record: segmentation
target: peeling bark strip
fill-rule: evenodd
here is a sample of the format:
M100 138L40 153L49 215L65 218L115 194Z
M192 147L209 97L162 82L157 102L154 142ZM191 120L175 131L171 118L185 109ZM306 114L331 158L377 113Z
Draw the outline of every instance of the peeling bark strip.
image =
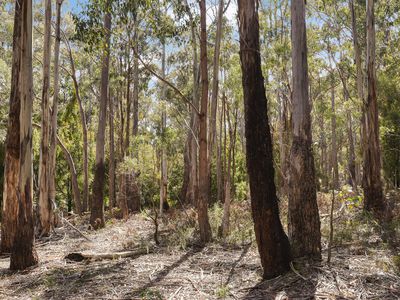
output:
M49 186L50 180L49 176L50 166L49 148L50 126L50 112L49 108L50 96L50 69L51 47L51 0L45 0L45 25L43 55L43 76L42 99L41 107L42 111L41 132L40 157L39 170L39 191L40 191L38 204L39 220L39 232L41 236L48 236L53 226L52 217L52 204L49 195Z
M19 176L20 153L19 149L20 133L20 111L21 95L19 89L21 80L20 76L22 55L21 56L20 48L15 46L20 44L22 39L22 4L16 3L13 36L13 46L12 77L9 113L8 120L7 135L5 145L5 159L3 201L2 211L1 234L1 238L0 253L10 253L16 231L16 220L18 213L18 203L17 192Z
M267 113L267 102L261 65L259 38L259 28L257 0L238 0L239 16L240 52L242 74L242 80L244 96L245 118L246 150L247 169L249 176L252 212L257 243L264 272L262 276L266 279L272 278L284 273L290 269L289 263L291 259L289 241L283 230L279 217L278 202L274 180L274 172L272 152L272 143Z
M364 161L363 186L364 190L364 208L368 211L372 212L378 217L383 217L383 213L385 209L385 205L380 172L381 172L381 161L379 135L379 125L378 110L376 90L375 50L375 28L374 5L374 0L368 0L367 3L367 84L368 92L364 110L365 115L364 132L363 136L365 140L363 151Z
M111 23L110 1L108 1L106 12L104 18L104 23L105 37L102 63L100 104L98 128L96 143L96 150L95 173L93 184L91 213L90 222L94 229L105 227L104 212L104 190L105 176L104 153L105 139L106 117L109 83L109 59L110 55L109 51L110 47Z
M293 95L293 139L290 157L289 194L288 231L294 257L299 257L304 256L316 258L320 258L321 246L320 225L319 214L316 197L316 187L314 163L312 148L311 121L311 109L309 101L308 86L308 72L306 34L305 11L305 1L300 0L291 2L292 34Z
M11 106L8 132L15 131L8 136L8 143L11 137L17 137L19 154L18 159L13 161L17 170L9 170L12 174L6 174L6 185L5 192L11 188L16 190L16 198L6 200L7 202L11 200L16 202L9 203L17 208L13 212L17 214L11 217L12 223L15 227L15 232L12 243L10 265L10 269L15 270L22 270L37 264L38 260L34 245L34 229L32 199L32 115L33 98L32 91L33 86L32 71L32 0L21 0L16 2L15 11L15 15L13 49L13 80L11 90ZM19 113L19 116L11 115L11 113ZM16 151L18 148L12 147L12 152ZM15 160L16 157L14 153L10 153ZM17 105L21 107L17 109L13 105Z

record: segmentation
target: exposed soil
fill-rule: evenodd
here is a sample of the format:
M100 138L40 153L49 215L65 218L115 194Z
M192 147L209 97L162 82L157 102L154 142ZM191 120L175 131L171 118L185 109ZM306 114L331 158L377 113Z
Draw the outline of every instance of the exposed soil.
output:
M395 261L396 249L378 246L373 237L369 243L344 243L333 249L331 267L326 264L326 250L324 250L323 261L318 263L296 262L292 272L270 281L261 282L261 269L255 244L251 243L240 246L224 246L220 243L210 244L203 248L192 245L183 250L165 243L157 248L152 241L154 230L152 221L137 213L127 221L109 221L106 228L96 231L87 231L87 220L81 221L75 220L76 226L80 228L91 241L87 241L69 226L59 227L50 239L37 241L37 248L40 260L39 266L23 272L12 272L8 270L9 258L4 257L0 259L0 299L216 299L220 298L231 299L400 299L400 277ZM124 251L138 247L148 247L150 253L134 258L124 258L109 260L70 262L63 258L70 252L101 253ZM161 226L161 240L171 234L171 227Z

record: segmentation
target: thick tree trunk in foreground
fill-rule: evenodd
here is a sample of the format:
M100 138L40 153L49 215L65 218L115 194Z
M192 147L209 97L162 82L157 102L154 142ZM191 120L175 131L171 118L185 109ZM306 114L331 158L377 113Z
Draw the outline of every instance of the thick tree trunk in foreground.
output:
M252 209L256 239L264 272L262 276L266 279L275 277L286 272L290 268L289 264L291 259L289 242L279 218L278 202L274 180L274 172L272 152L272 143L267 114L267 102L261 66L259 39L259 26L256 0L238 0L239 14L240 53L242 72L242 80L244 95L245 117L246 151L247 167L249 177Z
M199 137L200 141L199 154L199 192L197 201L198 215L198 219L200 230L200 237L202 242L205 243L210 241L212 237L211 228L209 223L208 214L209 192L209 188L208 169L209 165L208 160L207 122L208 102L208 79L207 56L207 40L206 17L206 4L205 0L200 0L200 17L201 31L200 56L201 62L200 66L201 70L201 92L200 128Z
M54 89L53 102L51 114L50 144L49 161L50 162L49 169L49 195L51 203L55 203L56 195L56 158L57 136L57 128L58 106L59 80L59 61L60 43L61 39L60 35L61 17L61 12L62 0L56 0L56 23L55 34L56 34L54 50ZM79 214L82 212L78 212Z
M92 195L92 207L90 219L90 222L94 229L105 227L104 212L104 193L105 173L104 156L105 136L106 120L107 102L109 86L109 60L110 54L109 52L110 48L111 22L110 1L107 6L108 10L105 14L104 21L105 38L104 45L104 49L102 61L101 84L100 104L99 115L98 129L96 141L96 151L95 170Z
M320 223L316 195L316 186L314 164L314 159L312 149L311 120L311 109L309 101L309 93L306 34L305 11L305 1L301 0L291 2L292 36L293 92L293 137L290 162L289 195L288 231L294 257L300 257L304 256L316 258L321 258L321 246Z
M10 102L20 104L19 116L10 118L15 121L18 117L19 128L13 128L9 127L9 129L19 133L19 162L16 166L19 171L16 170L10 171L18 173L17 184L12 183L4 188L5 192L11 188L15 188L17 195L16 201L14 205L17 209L15 235L13 239L10 263L10 269L15 270L22 270L37 264L38 260L34 245L34 230L32 198L33 194L32 179L32 116L33 96L32 92L33 88L32 67L32 4L31 0L22 0L16 3L15 14L13 52L13 79ZM17 125L11 122L8 125ZM14 176L11 173L10 179Z
M43 76L42 99L41 107L42 111L41 132L40 158L39 175L39 197L38 208L40 225L39 228L39 232L41 236L48 236L53 226L52 217L52 204L49 195L49 182L50 184L49 171L50 164L49 157L50 116L49 106L50 98L50 68L51 46L51 18L52 12L50 0L46 0L45 3L44 52L43 50Z
M385 208L385 204L382 186L381 175L381 161L379 135L379 127L378 108L376 92L375 48L375 28L374 5L374 0L367 0L367 82L368 92L366 102L364 108L365 115L364 132L364 137L365 141L363 150L364 166L363 180L364 196L364 206L365 210L372 212L378 217L382 217Z

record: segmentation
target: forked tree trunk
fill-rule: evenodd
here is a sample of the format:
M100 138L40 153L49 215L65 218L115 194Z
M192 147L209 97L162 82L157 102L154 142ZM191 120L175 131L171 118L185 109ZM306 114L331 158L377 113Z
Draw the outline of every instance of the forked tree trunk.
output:
M54 91L52 108L51 115L50 142L49 163L50 161L49 172L49 195L51 203L55 203L56 195L56 158L57 136L57 128L58 106L59 80L59 58L61 35L60 37L61 16L61 12L62 0L56 0L56 24L55 33L54 60Z
M368 92L366 102L364 108L365 115L364 132L364 138L365 140L363 152L364 162L363 185L364 191L364 209L371 212L377 217L382 218L385 208L385 203L383 193L381 177L381 157L380 152L379 129L378 107L377 103L376 88L375 52L375 28L374 5L374 0L368 0L367 3L367 84Z
M258 0L238 0L239 18L240 54L242 73L242 80L244 96L245 118L246 152L247 167L249 178L252 210L256 239L263 269L263 277L266 279L275 277L288 271L291 258L289 242L280 222L278 202L274 180L274 173L271 136L267 114L267 100L265 94L264 80L262 74L259 39Z
M306 34L305 11L305 0L291 1L292 38L293 96L292 102L293 104L293 137L290 160L289 193L288 226L289 239L291 243L293 256L298 257L305 256L315 258L321 258L321 244L320 223L316 195L316 186L314 164L314 159L312 149L311 118L311 109L309 101L309 94L307 53Z
M18 181L6 182L5 192L10 191L10 188L15 188L17 196L13 205L17 208L15 233L13 240L10 263L10 269L15 270L23 270L38 263L38 259L34 245L33 197L32 174L32 113L33 101L32 54L32 4L31 0L23 0L16 2L15 15L13 49L13 81L11 89L11 103L20 105L19 115L11 118L10 122L18 120L19 126L12 128L17 123L9 122L9 131L15 131L9 138L15 134L20 134L18 139L19 145L18 150L20 155L15 166L18 170L12 170L10 174L6 174L11 180L16 179ZM18 173L18 178L13 177L14 173Z
M45 16L43 58L43 77L42 98L41 107L42 111L41 132L39 179L39 197L38 208L40 225L39 226L39 232L41 236L48 236L53 226L52 217L52 204L49 195L49 169L50 165L49 156L50 117L49 105L50 99L50 68L51 46L51 19L52 13L51 4L51 0L45 0Z
M201 108L200 112L199 153L199 192L197 202L198 218L201 242L206 243L210 241L212 237L211 228L209 223L208 214L209 193L208 166L209 168L208 158L207 124L208 100L208 79L207 56L207 39L206 16L206 0L199 0L200 10L200 25L201 29L200 56L201 62L200 66L201 72Z
M161 95L162 99L161 128L161 167L160 190L160 215L164 214L163 213L164 206L167 206L167 188L168 184L167 173L167 168L166 145L166 109L165 105L166 101L166 87L164 83L163 83ZM163 41L162 46L162 75L164 79L166 76L166 56L165 41Z
M104 212L104 191L105 173L104 156L105 136L106 120L107 102L109 86L109 60L110 54L109 52L110 48L111 22L110 1L108 1L104 19L104 27L105 33L104 50L102 60L101 85L98 129L96 141L96 151L95 170L92 195L92 207L90 219L90 222L94 229L105 227Z

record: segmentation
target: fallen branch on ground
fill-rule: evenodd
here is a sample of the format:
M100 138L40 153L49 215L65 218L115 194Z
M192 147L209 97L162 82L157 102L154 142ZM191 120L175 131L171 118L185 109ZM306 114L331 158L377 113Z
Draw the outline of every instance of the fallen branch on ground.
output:
M73 229L79 233L82 237L91 242L93 241L91 240L82 232L72 224L65 218L61 216L63 222L64 222L68 225Z
M67 260L74 261L78 262L86 260L110 260L122 258L134 258L151 253L151 249L145 248L137 249L139 250L121 252L111 253L70 253L64 257Z

